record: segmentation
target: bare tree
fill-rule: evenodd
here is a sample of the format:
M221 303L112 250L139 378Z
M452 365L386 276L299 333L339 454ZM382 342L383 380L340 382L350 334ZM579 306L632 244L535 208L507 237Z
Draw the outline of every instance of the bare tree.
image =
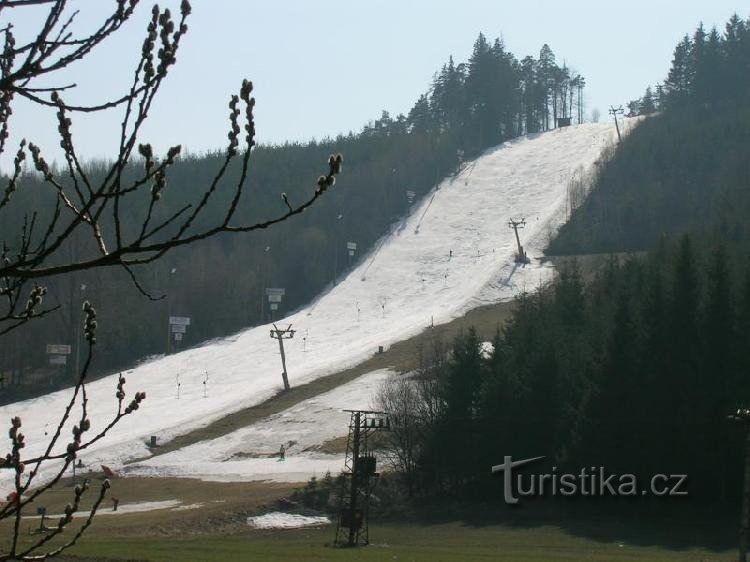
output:
M10 174L0 178L0 221L20 217L20 232L0 241L0 336L34 319L56 310L46 305L44 279L98 267L120 267L126 271L139 291L151 298L138 281L132 267L157 261L168 251L225 232L239 233L268 228L306 210L332 186L343 165L341 155L329 157L328 169L303 201L293 203L282 193L284 208L278 215L257 223L237 223L234 218L244 190L255 135L253 85L244 79L238 92L230 97L228 143L214 177L195 200L177 209L162 209L159 202L167 186L168 173L181 151L180 145L169 148L163 158L157 157L151 145L138 139L160 88L176 61L191 10L188 0L182 0L177 18L168 10L154 5L129 88L121 96L93 105L75 105L63 99L76 85L64 83L65 69L86 57L131 18L140 0L115 0L112 11L94 31L77 37L70 29L79 11L70 11L67 0L0 0L0 18L8 14L10 20L0 30L4 38L0 63L0 156L8 150L13 102L21 98L39 106L54 107L63 157L61 171L55 171L36 144L23 138L18 145ZM0 560L40 560L58 554L75 543L91 523L110 483L105 480L83 525L61 545L53 541L71 521L89 487L87 483L74 489L73 500L56 526L28 545L19 540L22 510L59 481L81 451L99 441L124 417L136 411L146 394L138 392L126 403L125 379L121 376L114 394L118 405L116 415L93 437L87 410L86 381L96 340L96 311L88 301L84 305L84 334L88 350L70 399L42 454L29 458L22 455L26 444L19 417L12 418L10 432L11 451L0 462L0 468L13 471L14 491L0 510L0 520L13 519L13 535L9 551L0 555ZM93 177L83 164L74 144L72 116L78 113L94 114L107 111L122 111L117 155L101 176ZM29 159L49 190L54 201L51 211L15 207L14 198ZM20 9L46 7L46 14L33 39L21 45L15 41L13 18ZM207 224L199 219L226 183L230 190L219 222ZM74 237L96 249L72 259L64 250ZM125 227L126 209L138 211L138 227ZM40 480L41 466L54 466L53 477ZM239 177L230 183L228 169L238 161ZM66 444L62 434L71 424L72 437ZM59 86L41 86L40 81L59 81ZM135 175L124 173L139 168Z
M441 373L447 353L439 339L432 342L429 358L420 353L420 367L414 372L388 378L379 388L375 397L375 409L388 412L392 423L392 430L385 445L385 454L395 471L402 476L409 495L414 494L419 483L419 477L422 460L422 450L427 432L434 426L443 413L444 407L441 390Z
M403 478L409 494L413 494L417 476L419 456L419 446L421 445L422 423L416 416L416 412L420 409L420 397L414 380L408 375L399 375L387 379L379 388L375 398L377 409L388 412L394 422L385 450L388 459L393 467Z

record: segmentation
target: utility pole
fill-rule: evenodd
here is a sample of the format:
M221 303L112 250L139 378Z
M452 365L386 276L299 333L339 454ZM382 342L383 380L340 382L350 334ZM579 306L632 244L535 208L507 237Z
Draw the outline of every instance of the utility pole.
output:
M517 252L515 258L516 263L528 263L528 259L524 250L520 242L520 238L518 232L518 228L524 228L526 224L525 218L518 219L510 218L508 222L508 226L514 230L515 235L517 243Z
M748 559L747 554L750 547L750 409L742 408L729 415L728 419L742 424L745 435L745 449L744 476L739 547L739 562L746 562Z
M373 431L390 430L392 422L388 413L360 410L345 410L350 416L349 432L343 473L343 483L339 503L339 514L334 544L351 547L369 544L369 506L373 479L377 478L377 460L368 447L369 436Z
M617 115L624 115L624 109L621 105L616 108L614 106L610 106L608 113L614 117L615 124L618 137L618 141L621 141L621 135L617 118Z
M348 545L353 547L356 543L357 533L359 525L355 524L357 509L357 504L358 486L360 478L357 472L359 461L361 422L361 412L355 412L354 415L355 418L353 430L353 449L352 453L353 461L353 470L350 485L350 506L349 504L351 523L349 526Z
M295 332L292 328L291 324L284 330L279 329L274 323L273 328L270 332L270 337L273 338L278 339L282 365L282 377L285 391L290 391L290 386L288 380L285 357L285 352L283 342L284 339L290 339L294 337Z

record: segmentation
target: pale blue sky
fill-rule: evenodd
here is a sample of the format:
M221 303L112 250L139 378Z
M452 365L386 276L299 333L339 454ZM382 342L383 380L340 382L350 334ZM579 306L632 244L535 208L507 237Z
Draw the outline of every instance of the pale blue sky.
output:
M193 12L177 64L161 94L144 135L161 153L168 145L181 143L196 153L225 145L227 101L245 76L256 84L258 140L268 142L311 139L358 129L385 109L392 113L407 112L420 93L427 89L433 74L452 54L457 61L466 60L479 31L491 38L502 35L508 48L519 57L537 55L542 44L549 43L557 57L586 76L588 111L597 106L605 115L608 104L622 104L640 95L646 86L664 79L675 43L701 21L707 26L722 26L735 10L745 19L750 13L748 3L738 0L683 0L612 2L581 0L560 1L418 0L281 0L260 2L253 0L192 0ZM79 92L65 94L69 102L98 101L124 90L139 52L151 2L143 2L136 18L92 57L71 70L66 80L79 83ZM88 157L109 156L114 150L120 113L101 118L76 118L73 131L81 153ZM52 114L40 115L18 102L12 124L13 138L28 137L50 154L58 151ZM115 0L72 0L71 6L81 9L79 28L90 28ZM14 23L21 35L34 18L16 16ZM178 11L179 0L164 0L160 4ZM15 11L6 10L0 21L2 27Z

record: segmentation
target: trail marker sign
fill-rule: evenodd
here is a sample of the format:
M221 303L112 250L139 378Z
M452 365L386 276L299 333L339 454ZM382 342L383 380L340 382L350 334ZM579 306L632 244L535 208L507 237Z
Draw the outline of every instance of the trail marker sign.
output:
M169 316L169 325L175 325L188 326L192 323L190 317L174 316Z
M185 325L179 325L173 324L172 326L171 324L171 329L172 333L177 334L181 334L186 333L187 326Z
M63 344L47 344L46 349L46 353L50 355L67 355L71 354L71 345Z

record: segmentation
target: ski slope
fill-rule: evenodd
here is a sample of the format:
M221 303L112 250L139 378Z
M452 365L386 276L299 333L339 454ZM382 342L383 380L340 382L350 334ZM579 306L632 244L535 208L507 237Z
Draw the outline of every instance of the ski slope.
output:
M591 168L605 146L616 138L613 123L586 124L523 137L493 148L465 166L457 176L445 179L412 210L341 283L306 307L277 323L280 327L292 324L298 335L285 343L290 384L298 385L357 364L378 350L422 331L427 325L448 322L478 305L510 299L521 290L532 290L551 276L550 269L538 261L549 237L564 217L567 182L576 168ZM269 325L248 329L230 337L142 364L126 372L128 399L138 390L147 392L147 399L135 414L124 419L111 434L81 455L85 464L120 466L129 459L150 456L146 443L151 435L156 435L160 442L267 399L282 389L278 343L269 337ZM0 421L19 414L23 421L27 455L40 454L47 432L51 434L70 395L69 389L0 408ZM93 434L114 416L117 376L110 376L87 385ZM527 227L519 233L532 263L524 266L514 265L515 238L506 221L510 216L526 216ZM0 494L10 488L10 470L0 472ZM62 451L70 438L64 438L59 446ZM204 398L204 377L209 375Z
M284 482L307 481L312 474L321 477L327 472L337 475L344 463L344 453L330 454L320 450L319 445L347 434L351 415L341 409L374 409L373 398L381 384L395 373L386 369L365 374L350 382L302 402L256 423L217 438L201 441L166 454L158 454L142 462L130 464L123 468L122 474L127 476L172 477L188 477L211 481L242 481L265 480ZM280 444L285 446L285 460L279 461Z

